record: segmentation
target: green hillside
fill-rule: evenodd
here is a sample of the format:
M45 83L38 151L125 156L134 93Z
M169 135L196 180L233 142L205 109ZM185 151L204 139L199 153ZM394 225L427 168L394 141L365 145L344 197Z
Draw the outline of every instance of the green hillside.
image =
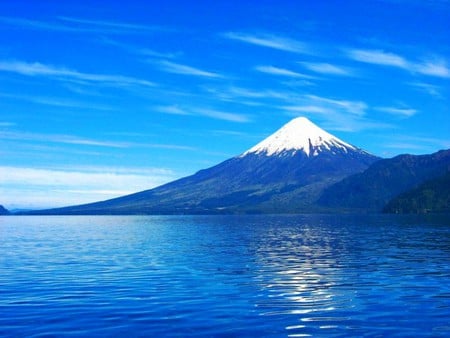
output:
M445 175L425 182L416 188L401 194L390 201L385 207L383 211L387 213L429 213L450 213L450 171Z
M329 207L339 209L362 210L374 212L381 212L387 203L400 194L407 192L425 182L440 177L449 171L450 163L450 150L443 150L429 155L400 155L391 159L385 159L376 162L363 172L348 177L340 182L325 189L319 200L319 204L325 207Z

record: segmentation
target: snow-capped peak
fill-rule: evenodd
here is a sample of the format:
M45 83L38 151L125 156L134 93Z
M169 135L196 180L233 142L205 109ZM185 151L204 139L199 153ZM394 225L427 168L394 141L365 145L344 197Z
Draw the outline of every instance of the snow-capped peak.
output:
M317 156L320 152L327 151L331 151L337 148L345 152L358 150L357 148L345 142L330 134L313 123L305 117L299 117L290 121L277 131L250 149L243 153L240 157L250 154L259 154L268 156L275 155L287 152L294 154L298 151L302 151L308 156Z

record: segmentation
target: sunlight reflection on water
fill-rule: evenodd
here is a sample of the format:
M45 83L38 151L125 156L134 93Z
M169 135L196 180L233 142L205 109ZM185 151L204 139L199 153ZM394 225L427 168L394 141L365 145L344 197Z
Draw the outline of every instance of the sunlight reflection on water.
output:
M0 217L0 312L0 336L56 335L122 335L208 336L221 335L244 336L351 336L372 335L395 336L448 336L450 332L450 230L448 218L425 219L385 216L202 216L68 217Z

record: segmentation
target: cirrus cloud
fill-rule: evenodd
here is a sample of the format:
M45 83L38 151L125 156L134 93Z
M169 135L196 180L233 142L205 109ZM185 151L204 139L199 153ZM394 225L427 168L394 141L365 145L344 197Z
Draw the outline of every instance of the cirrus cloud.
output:
M209 78L221 78L224 76L217 73L204 70L190 66L169 61L164 60L157 62L161 70L171 73L178 74Z
M79 71L63 67L58 67L37 62L11 61L0 61L0 71L14 73L27 76L37 76L53 78L60 80L71 81L78 80L100 84L104 84L123 87L125 86L136 85L150 87L155 87L154 83L146 80L127 76L106 74L90 73L79 72Z
M288 69L271 66L258 66L254 68L259 72L273 75L291 77L296 78L300 78L313 79L314 77L312 76L296 72Z
M302 65L309 70L317 73L330 75L349 76L353 75L353 73L350 69L338 66L328 63L303 62L298 62Z
M411 72L411 73L424 75L443 78L450 78L450 69L446 61L442 58L430 58L420 62L413 62L404 57L397 54L380 50L351 49L347 50L347 55L350 59L361 62L366 63L400 68Z
M69 169L61 168L34 168L11 166L0 166L0 194L8 197L8 208L20 207L25 208L50 208L91 202L108 199L152 188L170 181L177 177L173 171L163 168L117 168L107 167L73 168ZM33 199L28 198L33 194Z
M398 116L403 117L409 117L414 116L417 112L417 110L409 108L388 107L387 107L376 107L375 109L379 111L389 113L389 114Z
M303 54L315 54L311 46L301 41L289 38L271 34L250 34L239 32L230 32L222 34L222 36L228 39L234 40L250 44L288 52Z

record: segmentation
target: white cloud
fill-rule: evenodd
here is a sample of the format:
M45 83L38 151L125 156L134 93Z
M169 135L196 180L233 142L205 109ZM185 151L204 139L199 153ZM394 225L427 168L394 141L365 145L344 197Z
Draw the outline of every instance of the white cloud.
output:
M311 100L317 103L320 103L323 107L333 109L337 108L341 109L350 114L358 116L365 116L368 105L364 102L360 101L340 100L327 98L314 95L306 95L306 98Z
M195 107L179 107L177 104L172 106L164 106L156 107L155 109L163 113L177 115L181 115L202 116L209 117L215 119L234 122L244 123L250 121L250 118L246 115L227 112L212 109L208 109Z
M16 17L0 17L0 21L1 23L15 27L39 30L54 31L68 33L88 33L111 34L146 34L153 31L165 30L164 28L157 26L152 26L121 22L117 21L110 21L94 20L66 17L58 17L56 21L42 21Z
M409 154L413 150L414 150L420 153L428 153L436 151L436 149L446 149L450 148L450 141L447 139L442 139L426 137L421 136L405 135L400 135L396 134L394 135L389 135L389 137L386 137L386 141L383 145L384 147L393 149L397 149L402 151L407 150Z
M289 70L288 69L271 66L258 66L254 69L260 72L273 75L290 77L297 78L305 78L310 79L314 78L314 77Z
M161 29L160 27L144 25L139 24L116 21L94 20L79 18L61 16L57 18L60 19L59 20L72 23L86 25L84 26L100 27L111 30L108 32L112 32L119 33L117 32L128 33L142 33Z
M430 95L437 98L442 98L441 90L442 89L438 86L423 82L413 82L408 84L420 91Z
M172 171L162 168L111 168L97 167L75 168L71 170L30 168L7 166L0 166L0 195L5 197L2 203L9 207L22 208L41 208L62 206L92 202L116 197L152 188L170 181L176 178Z
M294 101L294 104L279 107L290 116L305 116L321 121L323 127L330 130L351 132L369 129L379 129L392 128L392 126L386 123L374 121L366 116L366 113L369 108L365 102L361 101L339 100L340 99L322 97L314 95L302 95Z
M158 64L161 70L171 73L186 75L190 75L194 76L210 78L220 78L224 77L220 74L208 71L203 70L189 66L168 61L159 61Z
M82 102L78 101L70 100L64 98L46 97L35 96L27 95L21 95L5 93L0 93L0 97L8 98L11 99L22 100L34 103L51 106L60 107L77 108L91 110L99 110L106 111L113 110L113 108L109 106Z
M250 34L235 32L229 32L222 35L226 38L246 43L278 50L296 53L305 54L310 54L313 52L310 46L300 41L288 38L275 35L267 34Z
M12 122L0 121L0 127L11 127L16 125L16 124Z
M399 55L379 50L371 50L351 49L346 51L349 58L360 62L395 67L410 71L411 73L443 78L450 78L450 69L445 60L441 58L429 59L422 62L413 62Z
M444 60L429 60L423 63L417 64L415 66L416 71L422 74L430 76L445 78L450 78L450 70L447 64Z
M181 53L176 53L162 52L147 48L141 47L136 45L125 43L120 42L106 37L102 37L99 41L103 44L116 47L126 51L130 53L136 54L153 57L161 59L172 59L178 56Z
M267 95L267 91L256 91L256 90L239 87L235 87L233 86L231 87L230 87L226 90L220 90L219 92L223 94L225 92L232 97L242 97L255 99L256 98L263 98L269 96Z
M390 114L399 116L404 117L410 117L416 114L417 112L417 110L409 108L386 107L385 107L376 107L375 109L379 111L385 112Z
M216 119L234 122L244 123L246 122L250 122L250 118L249 117L245 115L226 112L209 109L197 109L196 112L197 112L201 115Z
M312 105L294 105L292 106L287 106L283 107L283 109L294 113L306 113L319 114L326 115L334 112L330 109L322 106Z
M253 99L251 100L262 99L272 99L287 100L292 99L294 93L285 91L279 91L267 89L258 90L240 87L231 86L229 87L218 88L212 87L205 87L205 90L210 94L221 100L230 101L234 101L239 100L240 103L249 101L243 101L242 98ZM252 101L255 105L257 102ZM263 104L260 101L258 104Z
M308 69L314 72L324 74L332 75L349 76L353 75L353 72L346 68L334 65L327 63L323 63L303 62L298 62Z
M0 131L0 139L14 140L25 141L31 141L44 142L80 145L94 146L116 148L124 148L129 147L127 143L108 141L103 141L85 138L80 137L72 135L54 134L44 134L23 132L11 131Z
M89 73L85 73L70 69L61 67L57 67L36 62L32 63L17 61L0 61L0 71L16 73L27 76L40 76L54 78L61 80L80 80L84 81L118 86L122 87L126 86L135 85L151 87L155 87L155 84L149 81L132 77L116 75Z
M199 150L197 148L185 145L167 144L162 144L156 143L156 144L136 143L129 143L127 144L131 147L152 148L161 149L182 150L191 151L195 151Z
M349 57L354 60L366 63L398 67L401 68L408 69L409 65L408 61L403 57L393 53L386 52L382 50L368 50L356 49L352 49L347 51Z
M135 142L124 142L103 140L99 140L81 137L73 135L55 134L44 134L15 131L0 131L0 139L20 141L20 142L29 141L45 143L66 144L89 146L95 147L118 148L151 148L162 149L185 150L192 151L197 149L186 145L166 144L139 143Z
M156 111L161 112L166 114L177 115L191 115L190 113L183 109L182 109L175 105L170 105L172 106L158 106L154 108Z

